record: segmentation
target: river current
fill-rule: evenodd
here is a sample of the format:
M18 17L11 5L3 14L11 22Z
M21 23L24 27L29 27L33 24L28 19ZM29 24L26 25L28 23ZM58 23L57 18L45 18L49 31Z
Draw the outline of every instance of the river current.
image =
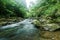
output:
M22 21L17 23L4 26L0 27L0 40L39 40L40 34L39 36L40 31L35 27L36 26L32 24L32 19L26 19Z

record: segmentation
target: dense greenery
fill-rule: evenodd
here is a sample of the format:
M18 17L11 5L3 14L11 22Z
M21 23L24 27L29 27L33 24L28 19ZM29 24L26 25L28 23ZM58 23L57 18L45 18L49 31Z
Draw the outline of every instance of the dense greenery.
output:
M19 17L24 17L24 16L26 12L25 13L26 9L26 8L24 4L22 4L22 0L20 0L19 4L17 0L0 0L0 17L16 17L14 16Z
M30 11L27 10L26 5L25 3L22 3L22 0L19 1L19 4L18 1L14 0L0 0L0 17L13 17L11 16L15 17L13 16L18 17L38 17L42 16L46 17L51 16L52 18L56 18L56 17L60 16L60 0L36 0L38 1L37 4L38 5L35 5L29 9Z
M57 14L57 12L60 8L60 0L45 0L45 1L41 3L39 1L38 5L36 5L33 9L32 7L32 12L33 10L36 16L37 13L37 17L40 16L45 15L45 16L49 15L48 16L50 15L54 15L56 12ZM43 1L44 0L42 0L42 1ZM33 13L33 15L34 15L34 14Z

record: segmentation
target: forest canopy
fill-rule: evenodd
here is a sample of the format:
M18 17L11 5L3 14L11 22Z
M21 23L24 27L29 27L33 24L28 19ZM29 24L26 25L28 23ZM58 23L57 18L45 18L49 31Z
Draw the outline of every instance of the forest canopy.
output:
M60 16L60 0L32 0L34 1L30 0L26 1L28 0L0 0L0 17L25 17L23 18L28 17L28 18L31 17L36 17L47 16L45 17L49 16L53 16L51 15L58 16ZM29 8L27 8L28 5ZM30 3L29 4L29 2L30 2ZM56 14L56 13L57 13L58 14ZM54 14L55 14L55 15L54 15Z

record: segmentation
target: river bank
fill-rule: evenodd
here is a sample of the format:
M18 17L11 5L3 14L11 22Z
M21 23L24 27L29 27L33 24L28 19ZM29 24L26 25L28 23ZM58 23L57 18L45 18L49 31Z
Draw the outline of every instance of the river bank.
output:
M33 37L33 40L60 40L60 31L58 30L57 31L53 31L51 32L51 31L42 30L38 28L39 31L39 34L36 33L35 35L38 35L38 38L36 38L36 36ZM0 21L1 23L0 23L0 26L6 26L7 25L7 26L11 24L17 23L23 21L24 19L19 17L18 18L12 17L12 18L0 18ZM12 28L12 30L10 29L9 30L11 30L11 32L7 31L9 29L5 30L5 32L3 31L3 34L5 35L5 32L6 32L6 36L10 35L9 36L11 36L11 38L12 40L15 40L14 37L12 37L14 35L12 34L12 36L10 34L11 34L11 32L13 33L15 32L15 28ZM23 35L23 38L22 39L24 40L24 38L27 34L24 36L25 31L27 31L27 29L29 29L31 27L33 29L30 24L27 24L28 26L30 26L30 27L26 27L26 28L24 27L25 28L25 31L24 31L24 29L23 29L23 32L22 32L23 34L21 36ZM19 28L19 30L16 28L16 31L18 30L19 32L21 31L19 31L21 29ZM28 22L27 20L26 23L23 24L29 23L30 21ZM29 31L30 33L29 35L32 36L30 35L31 33L30 31L32 31L32 30ZM21 37L19 36L19 37L17 36L19 39L18 40L20 39L19 37ZM0 36L2 36L0 32ZM30 38L27 39L30 40ZM17 34L18 35L21 33ZM7 33L10 33L10 34ZM24 21L25 22L25 21ZM23 25L24 26L24 25ZM35 30L35 29L34 29ZM23 33L24 32L24 33ZM8 34L8 35L7 34ZM38 39L39 38L39 39Z
M20 17L11 17L9 18L0 18L0 26L4 26L10 24L16 23L22 21L24 19Z

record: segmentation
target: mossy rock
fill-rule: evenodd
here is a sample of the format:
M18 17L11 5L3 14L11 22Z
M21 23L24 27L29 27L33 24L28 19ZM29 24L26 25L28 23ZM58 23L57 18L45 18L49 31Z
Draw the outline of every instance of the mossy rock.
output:
M58 24L52 23L51 24L47 24L43 25L43 27L45 30L54 31L57 29L59 29L60 27Z
M43 30L54 31L57 29L59 29L60 27L59 25L55 23L51 23L47 22L48 21L50 20L48 20L45 22L43 23L38 20L33 20L33 22L31 22L39 28L43 28Z
M32 20L34 21L32 23L37 26L40 26L41 22L40 24L40 21L36 20Z

